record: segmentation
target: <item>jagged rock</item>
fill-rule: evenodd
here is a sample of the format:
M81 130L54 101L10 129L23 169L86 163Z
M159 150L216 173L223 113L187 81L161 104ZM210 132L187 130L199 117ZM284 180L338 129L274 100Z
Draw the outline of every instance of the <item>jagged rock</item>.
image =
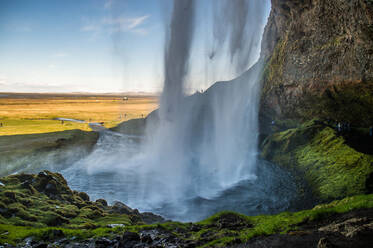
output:
M340 223L333 223L329 225L322 227L319 228L319 231L326 232L332 232L339 233L345 236L345 237L352 238L362 234L372 233L373 231L373 220L370 220L370 221L366 218L352 218L347 220Z
M40 243L31 247L35 248L48 248L48 244L46 243Z
M95 241L95 248L101 248L112 247L114 243L115 242L106 238L100 238Z
M329 240L326 238L324 237L322 238L318 241L317 248L331 248L335 247L335 246L331 244Z
M133 210L129 207L123 203L118 201L115 201L113 207L112 205L112 209L115 213L124 214L132 214L133 212Z
M52 198L59 197L63 194L67 194L71 195L73 193L72 192L68 186L66 181L61 174L57 173L53 173L48 171L43 171L38 174L32 181L32 185L34 188L40 192L45 194Z
M236 214L232 213L227 213L219 216L217 223L218 228L222 229L226 228L233 229L239 229L243 227L247 227L251 225L243 218Z
M165 222L165 219L162 217L158 215L156 215L150 212L143 212L142 214L141 212L141 217L144 222L148 224L159 223Z
M109 205L108 204L106 200L104 199L98 199L97 198L96 203L100 203L101 205L105 207Z
M79 192L78 195L78 196L84 200L85 201L90 201L90 199L87 193L83 192Z
M5 191L4 194L5 196L13 201L17 200L16 199L16 195L15 192L11 191Z
M132 232L125 232L122 237L121 243L122 247L126 248L130 248L135 247L136 244L140 242L140 238L139 234Z

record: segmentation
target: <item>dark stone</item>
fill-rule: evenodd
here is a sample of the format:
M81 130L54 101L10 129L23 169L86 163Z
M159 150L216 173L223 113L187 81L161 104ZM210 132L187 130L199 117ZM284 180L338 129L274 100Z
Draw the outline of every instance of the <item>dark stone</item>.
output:
M153 241L152 237L150 236L152 235L146 234L142 235L141 236L141 242L148 244L151 244Z
M10 191L6 191L5 193L4 191L4 195L8 198L14 201L16 200L16 196L15 192Z
M32 247L35 248L47 248L48 246L48 244L44 243L40 243Z
M132 214L133 210L126 205L121 202L117 201L116 201L112 207L112 209L115 213L124 214Z
M219 218L218 223L217 221L217 226L222 229L226 228L231 229L239 229L242 227L247 227L251 225L243 218L236 214L232 213L225 213L227 214L222 214Z
M104 199L98 199L97 198L96 203L99 203L106 207L107 205L108 207L107 201Z
M96 240L95 243L95 248L100 248L113 247L111 246L115 243L114 242L106 238L100 238Z
M128 248L136 247L141 241L139 234L132 232L125 232L122 237L121 243L121 247Z
M125 241L140 241L140 237L138 233L132 232L125 232L122 237L122 240Z
M162 217L158 215L156 215L150 212L143 212L145 213L141 213L141 217L144 222L148 224L161 223L165 222L165 219Z
M90 201L90 199L87 193L83 192L79 192L78 195L78 196L84 200L85 201Z
M332 248L336 246L333 246L327 238L324 237L320 239L317 245L317 248Z

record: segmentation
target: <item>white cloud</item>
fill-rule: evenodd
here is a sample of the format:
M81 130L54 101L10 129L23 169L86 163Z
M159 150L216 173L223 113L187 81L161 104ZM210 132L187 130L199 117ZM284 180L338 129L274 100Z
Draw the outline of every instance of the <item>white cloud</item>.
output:
M81 27L81 31L86 32L92 32L97 34L103 30L107 30L111 33L122 32L132 32L138 34L145 35L149 32L143 27L139 27L151 16L149 15L142 16L130 18L125 17L109 18L104 18L99 22L94 23L87 20L84 21L88 24Z

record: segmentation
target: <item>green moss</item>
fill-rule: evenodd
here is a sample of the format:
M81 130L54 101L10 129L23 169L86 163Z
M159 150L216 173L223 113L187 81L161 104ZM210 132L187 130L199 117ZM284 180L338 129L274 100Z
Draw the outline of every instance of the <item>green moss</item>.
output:
M281 83L280 80L283 74L283 68L285 63L286 53L286 49L288 42L288 37L286 34L283 39L279 41L278 42L269 61L268 62L265 66L264 71L264 82L265 82L264 86L262 90L262 94L265 95L272 87L276 87Z
M245 242L256 236L264 235L268 235L276 233L286 233L293 230L297 230L297 224L320 219L336 213L344 213L355 209L366 208L373 208L373 195L361 195L334 201L328 204L319 205L310 210L306 210L293 213L286 212L276 215L248 216L244 216L240 215L241 218L245 218L249 223L252 223L252 227L239 230L234 237L227 237L225 236L214 240L203 245L202 247L225 247L232 242ZM199 223L205 226L213 224L224 212L213 216ZM201 231L205 233L205 230Z
M171 222L162 224L152 225L141 225L120 227L112 228L100 227L92 229L88 228L84 229L75 229L64 227L59 228L51 227L35 227L19 226L0 224L0 244L8 243L13 244L17 243L31 236L36 240L52 240L60 237L61 233L53 230L58 230L62 231L62 235L67 238L75 237L80 240L96 237L110 237L127 231L138 232L142 230L160 228L173 232L177 236L186 240L198 240L201 247L225 247L232 244L245 242L253 237L261 235L268 235L276 233L286 233L290 231L298 229L297 225L305 222L319 219L337 213L344 213L355 209L366 208L373 208L373 195L360 195L331 202L327 204L319 205L310 210L306 210L293 213L287 212L275 215L247 216L231 212L222 212L214 215L203 221L193 224L200 227L196 230L191 229L192 224L186 223ZM242 228L235 229L221 227L221 221L228 217L240 220L248 225ZM119 216L104 217L97 219L101 224L110 223L123 217ZM122 222L129 224L129 219L122 219Z
M315 196L322 200L336 199L357 194L367 193L367 180L373 172L373 156L368 154L361 153L346 144L346 142L342 136L338 136L332 128L325 126L316 121L310 121L299 127L274 134L266 139L263 144L262 156L278 164L301 173L311 187Z

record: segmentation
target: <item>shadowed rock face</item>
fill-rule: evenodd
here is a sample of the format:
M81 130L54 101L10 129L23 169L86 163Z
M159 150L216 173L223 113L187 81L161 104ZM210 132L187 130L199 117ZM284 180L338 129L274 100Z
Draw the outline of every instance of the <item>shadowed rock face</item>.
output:
M321 118L329 118L339 121L347 121L357 125L366 126L373 125L373 71L370 67L373 63L373 2L369 0L309 0L305 1L283 0L272 0L272 9L264 35L262 47L262 58L266 58L267 64L265 70L261 102L261 122L266 123L272 119L294 119L300 121L308 120L316 117Z

